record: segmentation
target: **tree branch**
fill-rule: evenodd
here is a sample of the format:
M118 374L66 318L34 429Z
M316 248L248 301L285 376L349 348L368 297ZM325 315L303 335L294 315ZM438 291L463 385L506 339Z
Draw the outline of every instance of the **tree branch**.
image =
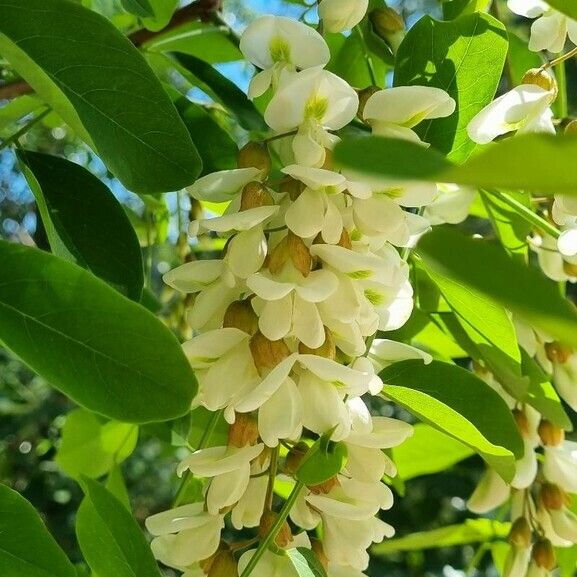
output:
M156 31L152 31L145 29L138 30L128 35L128 39L137 47L140 47L147 42L172 30L185 23L199 20L203 22L209 21L213 15L219 11L222 7L222 0L196 0L196 1L176 11L169 22L162 30ZM33 93L34 91L30 85L23 80L18 80L5 85L0 86L0 100L9 100L25 94Z

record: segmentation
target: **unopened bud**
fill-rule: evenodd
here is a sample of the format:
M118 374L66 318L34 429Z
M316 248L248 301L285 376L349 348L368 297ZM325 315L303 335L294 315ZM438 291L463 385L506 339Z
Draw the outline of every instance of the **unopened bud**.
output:
M290 355L290 351L284 340L272 341L268 339L259 331L252 336L249 345L255 366L261 376L267 373L275 367L282 361Z
M285 177L282 181L280 185L280 193L288 193L290 200L295 201L301 194L305 187L304 183L290 177Z
M374 29L375 33L385 41L390 47L394 55L396 53L405 35L405 23L401 15L390 7L382 7L376 9L371 12L369 17Z
M300 342L298 348L298 352L302 354L311 354L329 359L334 360L336 356L336 346L332 334L329 329L325 328L325 340L321 346L315 349L312 349L306 346L304 343Z
M564 441L565 435L564 430L550 422L546 420L542 420L539 425L538 429L538 433L542 442L544 446L554 447L560 445Z
M532 531L528 521L525 517L519 517L512 525L508 538L508 542L512 545L519 548L527 548L531 545L532 539Z
M566 126L564 130L564 134L567 135L577 135L577 120L571 120Z
M238 413L237 412L235 422L230 426L228 436L228 444L240 448L247 446L256 444L259 437L258 425L256 420L248 414Z
M555 79L546 71L540 68L534 68L527 71L523 77L522 84L535 85L540 87L547 91L555 94L555 97L558 91Z
M263 183L256 181L252 181L245 185L241 194L241 200L240 211L243 211L264 206L270 206L274 204L274 201L267 188Z
M208 577L238 577L238 566L233 554L230 550L224 550L218 552L215 557L208 572Z
M259 530L259 535L262 539L267 536L278 519L278 514L272 511L268 510L263 513L260 521ZM285 521L275 539L275 543L278 547L283 548L287 547L292 542L293 538L289 524Z
M271 160L266 143L250 142L240 149L237 156L237 164L238 168L256 168L262 171L267 176L271 169Z
M550 541L546 539L543 539L536 542L533 547L532 554L532 558L537 566L551 572L556 567L556 558L553 546Z
M258 318L251 305L250 300L243 300L241 301L235 301L228 306L224 316L223 327L226 328L236 328L251 335L253 335L258 329Z
M309 249L301 238L290 231L287 236L287 245L289 254L292 262L295 267L302 275L306 277L310 274L312 266L312 257Z
M562 344L556 341L545 344L545 350L547 358L553 363L564 364L567 362L573 353L573 350L569 347Z
M342 230L341 236L337 245L350 250L352 249L352 244L350 236L347 230L343 228L343 232Z
M528 437L530 433L530 427L528 419L526 414L524 410L515 409L512 413L516 423L519 431L523 437Z
M304 441L300 441L291 448L288 453L286 457L285 464L285 468L288 474L293 474L296 472L309 449L309 447Z
M318 495L323 494L327 494L335 487L340 485L339 481L336 475L321 483L316 485L308 486L308 488L313 494Z
M540 502L547 510L559 510L563 508L566 503L564 491L561 488L554 484L546 483L542 485L539 497Z
M370 97L381 90L378 86L370 86L363 89L358 92L359 102L359 106L357 114L359 118L364 119L364 111L366 104Z
M325 552L321 541L317 539L311 538L311 549L314 554L324 569L328 571L329 560Z
M266 261L267 266L270 272L275 275L280 273L290 257L288 247L288 240L286 236L270 251Z

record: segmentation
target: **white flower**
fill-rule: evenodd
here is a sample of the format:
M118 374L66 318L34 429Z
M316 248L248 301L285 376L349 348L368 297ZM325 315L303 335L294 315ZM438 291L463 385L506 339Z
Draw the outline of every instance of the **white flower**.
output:
M412 359L420 359L426 364L430 364L434 358L431 355L415 347L399 342L386 339L375 339L371 346L369 357L375 364L378 372L396 362Z
M264 508L268 482L268 475L261 475L263 468L258 462L254 462L251 466L251 474L256 476L250 479L246 490L243 495L233 509L231 515L231 521L235 529L239 530L245 527L258 527Z
M558 224L562 226L574 227L577 226L577 199L564 195L555 195L555 198L552 209L552 216L554 221Z
M298 129L292 145L296 163L308 166L322 166L325 159L325 148L331 148L336 140L326 130L337 130L344 127L355 117L359 103L357 93L341 78L319 67L304 70L290 77L279 89L273 97L265 112L265 121L274 130L283 133Z
M504 577L525 577L531 557L531 547L521 547L511 546L506 559L504 571L503 573Z
M336 33L352 29L362 20L366 13L369 5L369 0L321 0L318 7L319 17L322 21L325 29L329 32Z
M508 0L508 6L510 10L519 15L531 18L537 18L531 28L531 36L529 44L529 50L535 51L548 50L555 53L562 52L568 35L573 43L577 44L577 21L573 20L561 13L551 8L548 4L541 0Z
M489 468L482 477L467 503L468 510L478 514L483 514L494 509L506 501L510 495L510 487L505 482L494 470Z
M542 237L537 235L531 238L530 246L537 254L539 264L546 276L557 282L563 282L568 281L573 283L577 281L577 255L573 256L564 256L558 251L557 241L551 236L545 233Z
M433 225L438 225L446 223L451 224L457 224L463 221L467 218L471 206L475 199L477 191L473 189L450 184L440 184L438 187L438 193L432 203L426 206L423 216Z
M247 489L250 478L250 464L252 460L258 457L264 448L263 444L239 448L232 446L223 446L204 449L195 452L181 462L177 468L177 473L180 477L186 469L195 475L203 477L213 477L206 495L206 505L209 513L215 515L222 509L228 506L236 504L241 498Z
M515 130L520 134L525 133L538 132L555 134L555 129L552 121L553 115L550 106L555 98L555 91L548 91L534 84L523 84L513 89L495 100L478 113L470 122L467 127L468 136L477 144L487 144L499 136Z
M379 91L374 94L367 100L363 112L364 119L372 126L373 134L393 138L399 138L415 142L422 143L421 139L412 129L424 120L450 116L455 111L456 103L445 91L435 87L417 86L402 86Z
M146 519L146 526L149 532L156 537L151 542L151 547L155 557L166 565L177 568L184 568L196 562L210 557L217 549L220 542L221 531L224 527L223 515L212 515L204 511L204 503L195 503L186 505L151 516Z
M313 67L326 65L330 58L330 51L322 36L314 29L302 23L286 17L266 15L256 20L249 25L241 37L240 48L246 59L262 70L251 81L248 94L251 99L262 95L272 83L273 87L277 86L283 73L289 73Z
M549 446L544 448L544 454L543 471L544 475L548 481L559 486L563 490L570 493L577 493L577 443L568 441L564 441L561 445L553 447Z
M193 198L217 203L230 201L240 194L244 186L253 181L260 181L263 175L259 169L255 168L243 168L216 172L202 177L187 189Z

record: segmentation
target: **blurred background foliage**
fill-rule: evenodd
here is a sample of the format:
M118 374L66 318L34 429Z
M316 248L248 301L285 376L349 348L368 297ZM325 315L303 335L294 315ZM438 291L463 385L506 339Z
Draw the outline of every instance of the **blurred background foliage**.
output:
M55 460L67 414L76 407L34 374L8 352L0 349L0 480L21 492L41 512L51 531L73 560L80 559L74 532L74 519L82 494L76 482L64 474ZM188 336L184 315L186 303L162 285L162 274L191 256L208 259L223 247L215 240L189 247L186 232L188 220L198 214L199 207L192 205L184 193L140 197L128 191L108 172L103 164L53 113L21 138L21 144L31 149L65 157L88 168L106 183L123 204L140 237L146 271L147 303L183 339ZM459 524L471 516L466 510L466 501L484 469L480 457L467 457L443 472L432 475L422 474L405 482L397 481L394 487L401 497L383 517L396 528L398 536ZM137 447L121 466L122 474L136 517L141 521L150 514L168 507L177 485L174 470L177 459L188 451L184 447L175 451L174 445L183 445L177 433L181 424L141 426ZM498 561L499 547L471 544L374 555L369 574L373 576L441 576L495 574L491 553ZM0 153L0 238L48 249L46 236L33 197L19 169L12 149L4 148ZM240 146L248 140L248 133L234 122L208 88L183 69L176 70L159 52L145 46L145 55L159 76L189 100L201 105L215 123ZM223 9L224 21L238 34L251 19L262 13L288 15L314 23L317 9L297 0L225 0ZM202 54L223 75L245 91L252 72L251 66L236 60L234 50L216 43ZM8 100L0 100L0 138L9 137L27 119L26 111L38 107L32 96L19 96L17 108ZM123 11L120 0L81 0L84 4L106 16L127 33L140 27L137 18ZM440 0L401 0L388 3L403 15L409 27L425 14L441 16ZM362 78L366 72L364 60L348 53L333 65L346 77ZM514 18L506 9L503 2L498 4L499 16L523 38L527 36L527 23ZM0 88L18 80L8 65L0 59ZM169 35L173 48L185 51L191 36ZM568 65L569 92L577 93L577 71L574 62ZM217 143L216 170L233 161ZM383 66L378 69L383 86L390 83L390 72ZM482 219L472 217L466 225L473 227L488 228ZM374 410L391 416L392 406L381 403ZM396 415L410 421L409 414L399 411ZM439 452L449 450L441 442ZM497 531L495 542L504 536ZM504 512L497 511L494 518L498 519ZM573 100L571 112L577 113Z

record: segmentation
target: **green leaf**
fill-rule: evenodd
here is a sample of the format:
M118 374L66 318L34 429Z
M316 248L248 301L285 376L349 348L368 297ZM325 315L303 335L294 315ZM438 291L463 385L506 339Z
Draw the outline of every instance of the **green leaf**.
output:
M105 485L108 490L113 495L124 505L129 512L131 511L130 499L120 465L114 465L111 470L106 480L106 484Z
M68 414L62 433L62 441L56 456L56 462L65 473L74 478L79 478L83 475L93 478L98 478L110 472L116 464L121 462L130 456L136 445L138 437L138 427L132 424L121 423L117 421L104 422L92 413L83 409L77 409Z
M330 479L336 475L341 471L347 460L347 450L345 445L339 442L337 443L329 441L332 430L329 435L325 434L314 443L305 455L300 464L295 474L295 478L309 486L318 485Z
M187 413L196 390L196 380L177 340L161 321L141 306L127 299L85 270L47 253L24 246L0 242L0 265L3 275L0 285L0 340L27 364L54 386L88 409L120 421L139 423L172 419Z
M303 547L293 548L286 549L286 553L289 558L298 577L327 577L327 574L323 567L314 553L309 549Z
M243 56L239 49L231 39L230 35L221 27L199 22L191 22L155 37L145 44L147 50L163 52L178 52L199 58L210 64L241 60Z
M128 12L140 17L154 17L154 11L148 0L121 0L121 4L124 9Z
M43 106L42 102L33 96L27 95L23 95L12 100L0 109L0 136L7 137L12 133L16 131L15 123L25 116L41 110Z
M405 537L386 541L373 547L372 551L375 555L382 556L401 551L418 551L433 548L457 546L506 538L512 524L486 519L468 519L462 524L448 526L428 531L413 533Z
M475 454L471 448L441 432L432 426L423 423L419 423L414 426L414 435L393 449L393 459L397 467L400 478L406 481L420 476L447 471L455 464Z
M154 16L149 18L144 18L143 23L148 30L157 31L162 30L170 21L179 2L178 0L148 0L152 9Z
M577 347L577 312L574 306L560 295L556 285L535 268L526 266L511 258L499 247L485 241L472 239L449 227L437 227L420 240L417 251L428 269L482 293L523 318L530 324L563 342Z
M427 16L423 17L407 34L397 53L394 82L395 86L426 85L443 89L457 101L457 111L449 117L421 122L416 129L421 138L437 149L448 154L450 159L459 163L467 159L476 146L467 133L466 128L473 117L492 101L499 84L507 53L508 42L506 30L500 22L488 14L474 13L446 22L437 21Z
M510 81L513 86L521 85L523 77L527 71L533 68L539 68L544 62L542 56L537 52L529 50L527 39L522 39L512 31L508 31L509 37L509 48L507 60L507 73L511 76Z
M174 53L177 62L202 83L207 85L225 107L235 115L240 125L247 130L266 131L267 127L262 116L257 110L245 93L232 82L218 72L214 67L200 59L188 54Z
M568 16L572 19L577 20L577 4L575 4L574 0L548 0L548 4L552 7Z
M91 479L84 477L82 483L86 495L78 511L76 521L76 532L81 550L88 564L94 573L104 576L125 577L160 577L160 572L144 535L138 525L124 505L103 486Z
M144 279L143 261L137 236L123 208L108 188L97 178L81 166L58 157L32 152L18 151L17 155L21 168L36 199L53 253L87 269L133 300L140 301Z
M468 14L485 10L490 2L490 0L454 0L448 1L449 0L443 2L443 15L446 20L450 20L456 18L461 15Z
M335 159L341 165L374 175L407 180L417 180L433 182L449 182L462 185L471 185L490 189L497 188L535 192L548 195L561 194L576 194L577 166L574 160L577 156L577 136L557 136L542 134L528 134L516 136L488 146L480 153L459 166L452 164L434 150L427 149L415 143L402 140L373 137L346 140L335 148Z
M420 360L408 360L392 364L379 374L385 385L382 394L402 406L422 420L475 450L508 482L515 475L515 458L523 455L523 444L510 410L498 394L474 374L457 366L437 361L425 366Z
M77 4L64 0L0 0L0 52L30 84L43 100L55 110L101 157L104 162L128 189L141 193L161 192L179 189L192 183L200 172L201 163L193 143L169 98L137 49L105 18Z
M18 493L5 485L0 484L0 533L1 537L0 554L0 574L4 577L76 577L76 570L44 525L40 517L32 505Z

